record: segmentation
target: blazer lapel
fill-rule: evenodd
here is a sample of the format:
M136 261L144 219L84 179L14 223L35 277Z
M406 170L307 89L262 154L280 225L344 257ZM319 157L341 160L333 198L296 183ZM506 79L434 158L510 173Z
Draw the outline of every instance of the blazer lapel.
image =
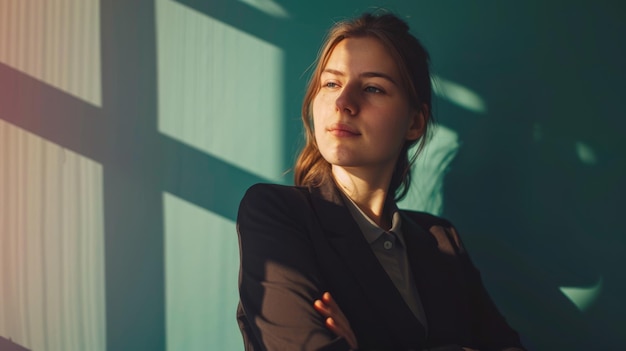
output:
M428 323L428 334L433 337L454 333L454 320L457 316L456 302L458 298L460 287L454 285L453 273L447 268L449 264L439 249L437 240L429 231L418 224L405 213L401 212L403 216L402 221L409 262L417 287Z
M362 234L358 225L345 205L339 191L333 182L319 188L311 189L313 206L327 238L331 245L343 259L348 268L359 283L363 293L371 303L371 308L381 316L383 325L388 325L395 340L401 344L410 345L422 344L426 336L424 327L413 314L380 263Z

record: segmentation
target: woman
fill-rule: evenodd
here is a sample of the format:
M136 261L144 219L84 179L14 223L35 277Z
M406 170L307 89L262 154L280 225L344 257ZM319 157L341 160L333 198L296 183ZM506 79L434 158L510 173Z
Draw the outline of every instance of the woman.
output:
M418 152L423 147L431 124L431 89L427 53L403 21L390 14L378 15L365 14L357 19L336 24L330 31L319 57L303 103L302 114L307 140L295 166L295 187L261 184L251 187L241 202L238 218L241 260L238 320L247 350L408 350L413 349L486 350L521 349L517 333L509 327L490 299L454 228L445 220L423 213L398 210L394 203L406 194L410 181L410 147L419 142Z

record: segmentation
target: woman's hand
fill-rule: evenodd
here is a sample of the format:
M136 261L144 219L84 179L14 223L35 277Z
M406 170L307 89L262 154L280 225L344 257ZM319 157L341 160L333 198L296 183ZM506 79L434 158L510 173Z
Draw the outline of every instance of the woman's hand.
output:
M328 329L338 336L345 339L353 350L358 349L357 340L351 328L347 318L336 303L332 298L329 292L325 292L320 300L316 300L313 305L316 310L323 316L326 317L325 324Z

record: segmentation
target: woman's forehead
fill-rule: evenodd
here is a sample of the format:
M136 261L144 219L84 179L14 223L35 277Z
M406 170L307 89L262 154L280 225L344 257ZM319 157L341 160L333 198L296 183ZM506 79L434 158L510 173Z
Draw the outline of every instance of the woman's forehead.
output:
M344 39L337 43L330 52L322 71L342 72L345 74L360 74L370 72L375 72L396 78L399 76L397 64L387 48L380 40L372 37L351 37Z

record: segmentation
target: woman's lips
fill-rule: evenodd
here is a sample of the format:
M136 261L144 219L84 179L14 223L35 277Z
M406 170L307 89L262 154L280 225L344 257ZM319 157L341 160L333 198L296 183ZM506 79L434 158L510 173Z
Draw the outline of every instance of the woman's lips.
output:
M352 137L361 135L355 128L349 125L337 123L332 125L328 128L327 127L327 131L331 133L332 135L340 137Z

